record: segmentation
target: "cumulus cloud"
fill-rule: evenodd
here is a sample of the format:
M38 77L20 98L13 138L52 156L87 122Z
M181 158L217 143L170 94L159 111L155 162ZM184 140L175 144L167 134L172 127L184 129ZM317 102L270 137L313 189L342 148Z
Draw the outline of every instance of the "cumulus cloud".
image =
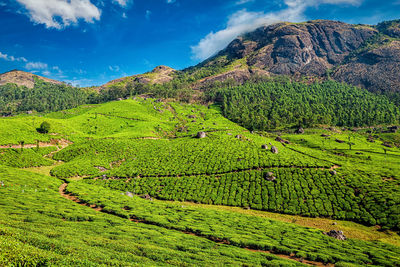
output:
M76 24L81 19L89 23L93 23L95 20L99 20L102 12L93 4L88 0L15 0L25 7L31 20L36 23L43 24L48 28L52 28L61 29L72 24Z
M303 12L310 6L317 6L323 4L344 4L357 5L361 4L362 0L284 0L286 8L278 11L266 13L264 12L250 12L245 9L239 11L231 15L228 19L226 28L216 32L211 32L202 39L200 41L197 45L191 47L194 60L195 59L204 60L208 58L226 47L234 38L264 25L268 25L279 22L284 21L298 22L306 19ZM247 0L242 0L238 2L246 1Z
M169 4L172 4L176 2L176 0L167 0L165 1Z
M0 53L0 59L7 60L5 61L18 62L27 62L27 59L23 57L17 57L11 56L7 54L5 54L1 52Z
M25 68L29 70L37 70L48 69L48 65L46 63L38 62L29 62L25 64Z

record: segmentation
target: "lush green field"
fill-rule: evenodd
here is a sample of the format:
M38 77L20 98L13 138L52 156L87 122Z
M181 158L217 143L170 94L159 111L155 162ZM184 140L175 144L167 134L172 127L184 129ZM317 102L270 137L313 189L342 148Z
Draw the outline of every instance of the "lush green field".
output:
M137 98L98 105L85 105L73 109L38 115L23 115L0 119L0 265L121 265L251 265L284 266L302 264L288 258L305 259L319 263L333 263L337 266L400 266L399 247L378 241L370 242L354 239L340 241L325 235L319 230L273 220L267 217L177 203L171 201L185 201L242 208L293 215L352 221L381 228L382 234L389 229L399 232L400 226L400 149L396 145L400 137L400 133L368 133L368 129L353 131L323 128L307 129L303 135L290 132L251 132L224 118L218 107L161 102L154 99ZM82 201L101 208L103 213L61 197L57 189L62 183L61 178L70 182L67 189ZM51 124L50 133L40 134L36 130L44 120ZM126 191L138 195L149 194L155 201L125 196ZM202 139L195 138L198 131L206 131L206 137ZM278 149L278 154L271 151L272 145ZM38 140L43 147L35 148ZM30 172L14 168L27 168ZM278 136L289 142L279 141Z
M41 115L22 115L0 119L0 145L17 144L22 140L27 144L34 144L37 140L44 141L64 137L75 142L95 138L115 138L170 137L194 135L201 130L212 131L234 129L244 130L243 129L221 116L219 110L213 107L208 108L200 105L186 105L158 102L154 99L145 99L139 98L135 100L128 100L111 102L99 105L86 105L73 109ZM50 134L40 134L36 130L44 120L51 124Z
M163 227L144 224L137 224L115 216L97 212L87 207L81 206L61 197L57 191L62 182L53 178L5 167L0 167L0 176L4 186L0 186L0 266L90 266L105 265L126 266L149 265L153 266L180 265L203 265L208 266L217 264L226 265L244 265L291 266L302 265L291 260L282 259L271 254L249 251L238 247L215 243L204 238L186 234L179 231L170 230Z
M272 167L289 167L293 166L308 167L325 167L329 168L334 164L307 156L299 157L299 153L286 148L280 143L270 139L248 134L244 134L241 139L235 138L238 132L232 131L209 132L208 137L200 140L192 137L179 138L175 139L151 140L107 139L93 140L72 145L56 154L53 159L65 161L67 163L54 169L51 174L63 178L79 175L81 176L99 174L101 173L95 166L100 166L110 171L102 173L110 177L161 176L213 174L230 172L242 170ZM273 143L280 152L275 155L269 150L261 148L262 144Z
M99 186L89 186L85 183L79 182L73 182L68 186L67 190L75 195L84 202L102 207L104 211L128 218L133 218L137 220L156 225L169 229L175 229L181 231L188 231L204 237L226 241L233 246L272 251L288 255L293 254L306 259L327 263L338 263L338 267L344 263L352 263L361 265L368 264L392 266L400 264L399 248L378 242L367 242L356 240L339 241L330 237L323 235L321 231L313 229L296 226L290 224L258 217L245 215L232 212L225 212L176 204L145 200L138 197L130 198L113 190L109 190Z

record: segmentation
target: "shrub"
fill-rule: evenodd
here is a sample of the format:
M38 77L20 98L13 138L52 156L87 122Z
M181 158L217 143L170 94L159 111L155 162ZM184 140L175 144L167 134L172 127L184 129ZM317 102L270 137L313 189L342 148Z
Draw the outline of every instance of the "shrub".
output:
M39 128L37 128L37 131L40 133L44 133L44 134L49 132L51 128L50 123L46 122L48 121L43 121L45 122L42 122Z

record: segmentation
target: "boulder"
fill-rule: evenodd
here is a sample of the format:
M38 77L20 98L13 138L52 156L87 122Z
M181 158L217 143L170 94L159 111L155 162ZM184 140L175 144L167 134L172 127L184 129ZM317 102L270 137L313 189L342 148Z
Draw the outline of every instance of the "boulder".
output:
M263 149L268 150L268 146L265 144L264 144L260 147Z
M295 132L297 134L303 134L305 132L303 128L302 127L298 128Z
M266 180L271 181L277 180L276 179L276 177L275 177L273 172L266 172L264 176Z
M201 139L206 137L206 133L204 132L198 132L196 136L196 138L197 138Z
M324 234L337 239L340 240L345 240L347 239L343 232L344 231L336 230L332 230L328 232L324 232Z
M331 170L330 173L332 175L336 175L337 173L335 170Z
M279 135L278 137L276 137L275 141L282 142L280 143L286 144L290 144L290 142L281 138Z
M235 138L237 139L241 139L241 135L236 135Z
M140 196L141 198L152 201L153 200L151 196L149 194L145 194L145 195Z
M271 146L271 152L275 154L278 154L278 150L277 147L273 146Z
M129 197L133 198L134 194L131 192L126 192L125 195Z
M345 143L345 141L337 139L335 141L338 143Z

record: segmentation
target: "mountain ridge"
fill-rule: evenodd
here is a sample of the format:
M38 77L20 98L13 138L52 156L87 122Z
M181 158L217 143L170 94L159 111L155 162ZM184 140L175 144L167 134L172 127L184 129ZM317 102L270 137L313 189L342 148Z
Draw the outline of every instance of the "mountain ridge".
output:
M286 75L294 77L305 76L310 76L322 78L332 78L336 80L365 88L371 91L399 91L400 79L397 74L400 70L400 20L383 22L375 26L349 24L337 21L321 20L317 20L300 23L293 23L285 22L264 26L236 38L229 45L214 56L191 69L200 69L212 66L232 64L235 60L245 60L242 70L246 69L252 74L260 74L264 76L279 75ZM250 74L243 71L234 78L237 82L244 79ZM392 82L386 85L387 80Z

